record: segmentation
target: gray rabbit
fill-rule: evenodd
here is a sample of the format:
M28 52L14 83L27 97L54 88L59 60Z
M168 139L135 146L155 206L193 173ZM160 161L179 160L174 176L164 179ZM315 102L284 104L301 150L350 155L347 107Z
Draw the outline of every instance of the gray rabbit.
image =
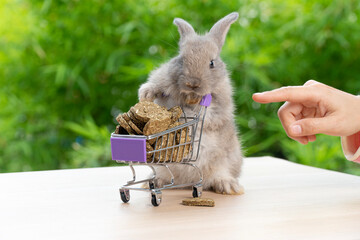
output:
M210 93L212 97L212 101L206 115L200 149L199 157L195 164L202 170L204 178L203 185L203 190L212 190L218 193L229 194L243 194L243 189L237 180L240 175L243 156L239 142L233 114L234 110L231 81L224 62L220 58L220 53L231 24L237 20L239 14L234 12L221 19L204 35L198 35L190 24L182 19L176 18L173 23L177 25L180 36L180 51L178 55L151 72L147 82L141 85L138 93L140 101L146 100L153 101L168 108L178 105L182 106L187 116L192 116L197 110L198 104L203 96ZM175 178L175 183L179 184L198 181L198 177L190 167L178 164L170 165ZM169 180L169 175L167 169L159 167L157 171L158 175L158 185L166 184Z

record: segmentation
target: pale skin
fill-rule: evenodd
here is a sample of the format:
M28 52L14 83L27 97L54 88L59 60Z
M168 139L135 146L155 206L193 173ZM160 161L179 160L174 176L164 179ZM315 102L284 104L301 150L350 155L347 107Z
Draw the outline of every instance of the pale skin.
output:
M278 111L278 116L285 131L289 137L303 144L307 144L316 140L316 134L323 134L335 136L348 136L356 133L360 131L360 96L356 96L331 87L313 80L309 80L302 86L292 86L284 87L270 91L252 94L253 100L260 103L285 102Z

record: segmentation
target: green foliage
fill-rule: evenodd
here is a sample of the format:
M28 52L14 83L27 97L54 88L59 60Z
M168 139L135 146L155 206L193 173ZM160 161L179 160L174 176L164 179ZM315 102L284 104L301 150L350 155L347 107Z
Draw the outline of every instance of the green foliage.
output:
M177 16L189 21L199 33L205 33L215 21L234 10L240 13L240 20L232 26L223 49L222 57L227 64L232 76L234 88L234 99L237 107L236 118L242 137L243 146L247 156L269 155L283 157L296 162L360 175L360 167L344 160L338 138L320 136L316 142L305 147L287 138L276 115L279 104L259 105L250 100L252 93L287 85L302 85L307 79L315 79L356 95L360 90L360 23L360 3L354 0L282 1L277 0L263 1L258 0L248 1L144 1L114 1L92 0L86 2L71 0L46 0L42 1L16 0L1 0L0 7L0 172L102 166L111 165L109 141L109 133L115 129L114 117L137 102L137 89L146 79L150 71L177 54L178 29L171 22Z
M90 116L85 119L80 124L72 122L68 122L64 123L64 127L79 136L72 144L73 151L70 151L68 158L72 160L65 166L66 168L70 167L105 166L109 164L109 159L111 159L111 155L109 151L110 147L109 134L109 130L105 127L98 127L94 121ZM84 140L87 143L83 143Z

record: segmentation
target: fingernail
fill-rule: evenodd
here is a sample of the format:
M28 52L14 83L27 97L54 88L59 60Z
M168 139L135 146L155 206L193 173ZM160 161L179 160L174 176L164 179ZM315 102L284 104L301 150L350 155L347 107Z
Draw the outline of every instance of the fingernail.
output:
M302 131L302 129L300 125L295 125L291 127L291 129L292 133L296 135L300 135Z

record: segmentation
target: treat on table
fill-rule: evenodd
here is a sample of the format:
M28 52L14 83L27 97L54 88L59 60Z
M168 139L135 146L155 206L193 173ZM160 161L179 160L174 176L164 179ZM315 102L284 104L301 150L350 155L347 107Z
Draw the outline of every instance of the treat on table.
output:
M214 207L215 205L215 201L213 199L207 198L187 198L182 201L182 204L188 206L197 206Z

